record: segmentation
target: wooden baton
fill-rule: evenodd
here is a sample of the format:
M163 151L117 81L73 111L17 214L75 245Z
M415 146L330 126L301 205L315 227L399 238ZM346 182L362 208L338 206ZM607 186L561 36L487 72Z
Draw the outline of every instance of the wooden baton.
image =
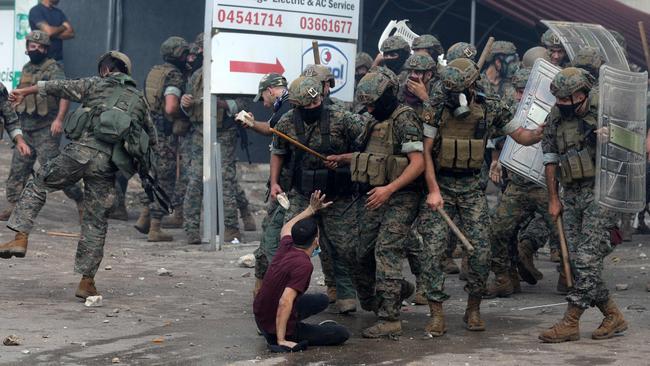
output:
M569 259L569 255L568 248L563 227L562 217L560 213L556 222L560 244L564 273L566 277L567 287L573 287L572 276Z
M650 49L648 45L646 34L643 21L639 21L638 24L639 31L640 33L640 37L643 49L646 62L647 69L650 70Z
M468 240L445 211L442 207L437 209L437 210L451 229L461 242L465 248L470 253L474 251L474 248Z
M300 149L324 161L327 161L327 158L323 155L306 146L298 141L283 133L279 131L274 128L270 128L270 131L274 134L290 143Z
M478 61L477 64L479 71L481 70L487 58L491 51L493 44L495 40L494 37L489 37L484 48Z
M319 48L318 41L312 41L312 47L314 60L314 64L319 65L321 64Z

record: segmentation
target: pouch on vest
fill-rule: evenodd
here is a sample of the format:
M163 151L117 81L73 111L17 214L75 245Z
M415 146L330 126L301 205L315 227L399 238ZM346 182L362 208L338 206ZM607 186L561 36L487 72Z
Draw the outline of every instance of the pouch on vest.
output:
M567 152L566 156L569 166L572 180L577 180L583 178L581 162L577 152L575 149L572 149Z
M368 160L367 172L368 174L368 183L373 186L381 186L385 185L387 181L386 172L386 157L379 155L371 155Z
M368 176L367 172L368 164L368 160L370 156L368 153L362 153L356 152L352 154L350 170L351 170L351 178L353 182L364 183L368 183Z
M387 174L388 182L391 182L395 180L400 177L408 165L409 161L407 157L392 155L387 158Z
M173 122L172 131L172 133L177 136L185 136L189 130L191 126L190 121L178 119Z
M470 140L456 140L456 168L465 169L469 169L470 151Z
M112 163L124 174L128 177L133 176L136 172L136 171L132 156L125 150L124 144L120 143L113 144L111 159Z
M454 159L456 155L456 142L454 139L442 138L441 146L439 156L440 164L440 168L454 168Z
M592 160L587 148L578 151L578 156L580 160L582 169L582 174L584 178L595 177L595 168Z
M122 140L128 131L132 120L131 116L127 113L118 109L109 109L109 110L102 112L99 117L99 121L93 132L96 138L104 142L114 144Z
M74 111L66 116L64 123L64 131L66 135L69 139L74 140L79 139L89 123L92 116L91 112L92 108L83 107L79 107Z
M559 166L560 170L560 182L564 184L570 183L572 180L570 165L566 156L567 155L561 155L560 158Z

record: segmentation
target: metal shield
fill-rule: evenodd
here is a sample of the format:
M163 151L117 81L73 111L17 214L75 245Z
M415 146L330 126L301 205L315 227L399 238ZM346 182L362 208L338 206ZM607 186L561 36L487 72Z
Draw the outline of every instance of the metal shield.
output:
M578 50L585 46L597 47L601 52L607 64L618 69L628 71L629 67L624 50L618 43L608 30L598 24L578 23L559 21L542 20L541 22L553 30L559 38L565 49L570 60L573 60Z
M533 129L544 123L546 117L557 99L550 93L550 85L554 76L562 69L543 59L537 59L532 69L521 100L513 119L517 127L522 127L528 129ZM499 158L500 163L511 171L537 184L546 187L541 141L531 146L520 145L508 136Z
M647 83L648 79L647 72L639 73L619 70L607 64L600 67L599 82L598 129L604 133L598 138L596 160L595 199L600 205L619 212L634 213L641 211L645 205L646 157L646 147Z

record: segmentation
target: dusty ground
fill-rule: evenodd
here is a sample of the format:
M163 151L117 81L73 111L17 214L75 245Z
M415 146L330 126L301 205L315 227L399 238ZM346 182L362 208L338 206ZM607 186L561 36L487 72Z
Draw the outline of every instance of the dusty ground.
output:
M397 365L443 364L456 365L542 365L559 364L582 365L646 365L650 330L648 280L648 236L640 236L618 248L606 261L606 280L631 326L625 335L606 341L592 341L589 336L601 320L598 310L588 310L581 323L582 337L581 341L556 345L541 344L536 340L539 331L549 326L563 314L564 305L525 309L534 306L563 303L563 297L553 293L557 274L546 253L540 254L538 263L546 277L536 286L523 285L523 293L505 299L487 300L482 310L489 330L480 334L463 330L461 319L465 303L461 282L453 275L446 285L452 298L445 304L449 333L440 339L424 339L421 330L427 319L427 308L410 306L404 308L404 333L400 340L365 340L360 337L360 330L373 322L373 315L363 312L346 317L323 313L314 320L334 319L350 327L353 336L345 346L334 348L316 348L301 354L277 356L267 351L262 338L256 335L251 312L251 290L254 282L253 270L236 267L237 258L254 250L259 233L247 233L243 239L251 244L230 245L221 252L203 252L199 246L187 246L181 241L153 245L132 228L138 209L130 204L131 222L111 221L104 260L97 276L98 287L104 296L104 307L87 308L73 296L79 277L72 272L76 239L48 236L47 231L79 232L75 207L59 192L50 196L32 236L27 258L0 261L0 338L13 334L22 338L19 346L0 346L0 365L108 365L117 357L121 364L140 365L274 365L278 364L347 365L370 364ZM10 151L5 142L0 145L0 180L6 178ZM316 270L310 291L323 291L321 274ZM253 200L259 209L260 183L251 185ZM0 241L7 241L13 235L7 228L0 231ZM173 276L158 276L156 271L164 266ZM627 291L614 291L615 284L629 284ZM182 230L173 230L178 239L183 239ZM3 188L0 201L4 202Z

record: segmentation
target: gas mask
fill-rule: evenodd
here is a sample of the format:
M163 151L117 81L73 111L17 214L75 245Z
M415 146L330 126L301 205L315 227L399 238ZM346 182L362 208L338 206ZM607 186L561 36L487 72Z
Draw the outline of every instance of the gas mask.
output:
M512 77L519 67L517 60L518 59L517 55L511 54L513 55L501 56L500 59L501 63L501 67L499 73L502 79L508 78Z
M298 108L298 111L303 121L308 124L312 124L319 120L321 116L322 110L322 103L317 107L309 109L306 109L302 107Z
M32 50L27 52L28 55L31 63L36 64L40 64L47 56L47 54L39 51L37 50Z
M455 92L449 93L448 98L446 102L446 106L453 111L454 117L461 119L465 118L469 115L471 111L468 105L468 98L469 92L470 91L466 90L462 92Z
M397 107L399 102L394 94L392 87L385 90L383 94L374 103L374 110L370 113L376 120L381 121L387 120Z

